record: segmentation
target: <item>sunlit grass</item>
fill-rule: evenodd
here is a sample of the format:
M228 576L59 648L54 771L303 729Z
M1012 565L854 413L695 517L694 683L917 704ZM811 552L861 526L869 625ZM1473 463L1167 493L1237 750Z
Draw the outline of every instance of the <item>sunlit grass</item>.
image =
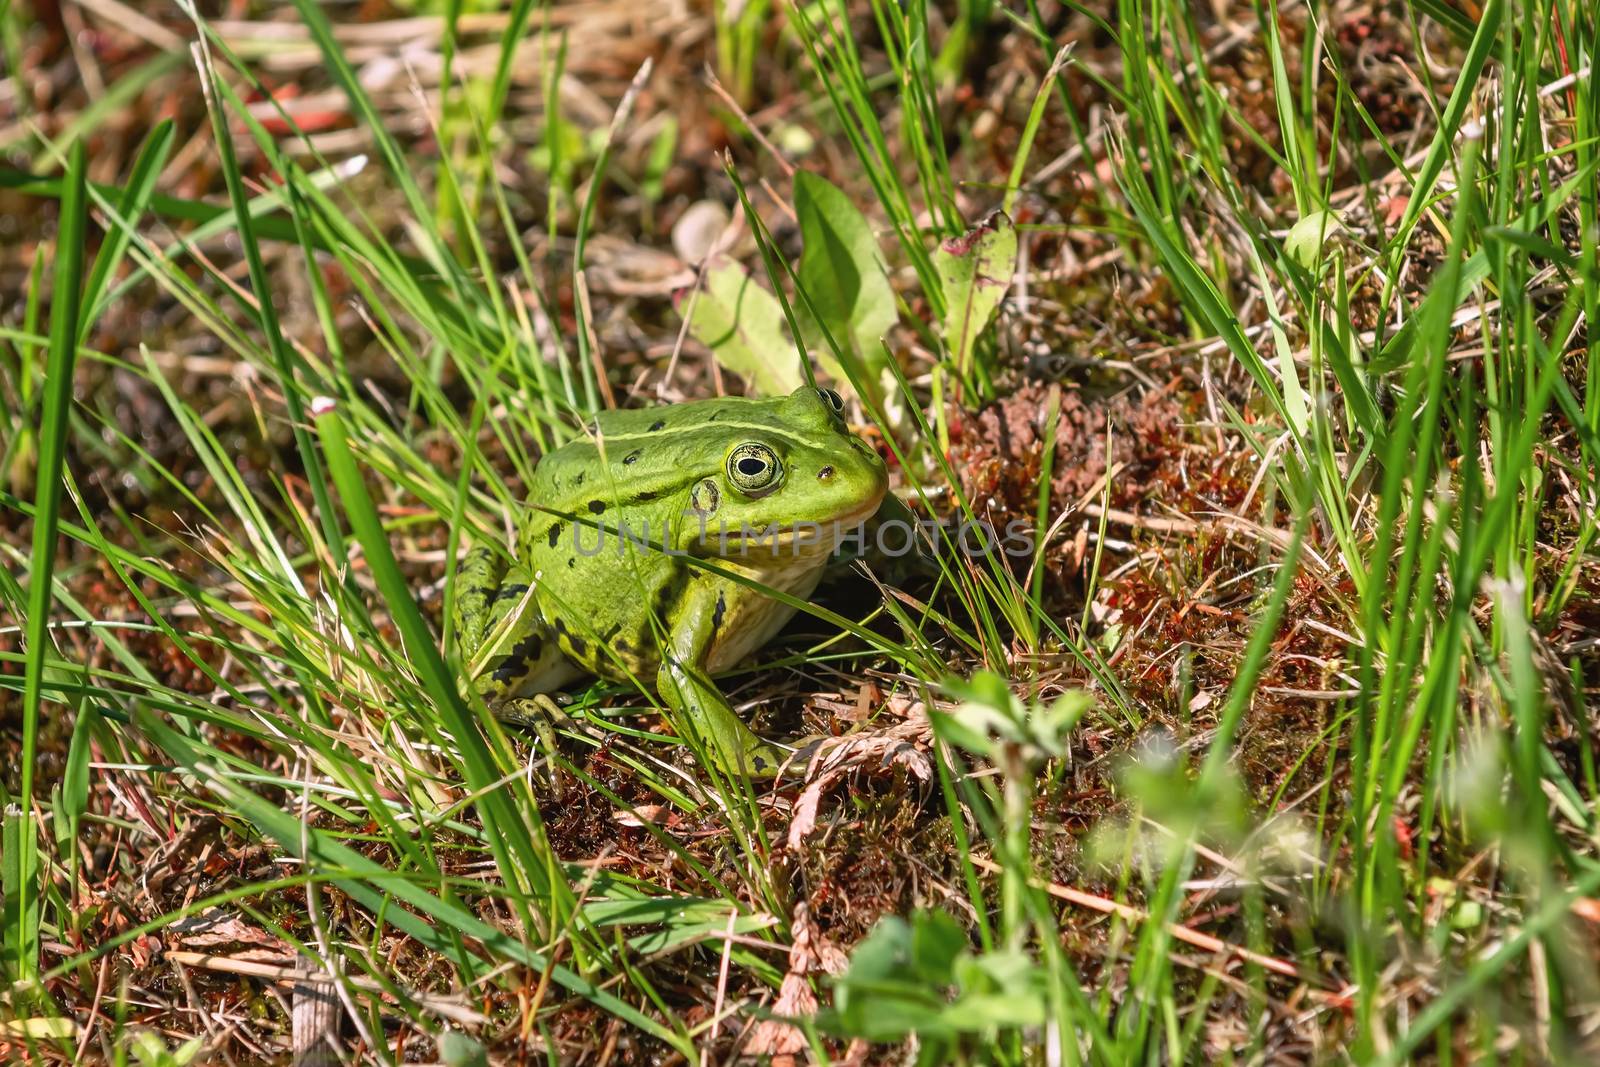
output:
M933 807L947 830L961 930L925 915L863 952L810 1038L918 1034L928 1062L1206 1062L1216 1057L1207 1019L1221 1009L1243 1019L1238 1058L1266 1056L1266 1013L1218 1005L1303 997L1350 1062L1496 1057L1501 1024L1533 1036L1541 1060L1582 1054L1571 1020L1592 1007L1592 955L1574 934L1572 907L1599 890L1597 779L1584 677L1544 639L1592 571L1600 429L1597 101L1592 77L1549 92L1552 79L1593 65L1595 19L1572 0L1536 12L1489 0L1476 22L1418 3L1455 35L1460 73L1440 97L1421 159L1402 160L1381 137L1325 36L1307 58L1273 4L1260 9L1276 136L1256 130L1212 72L1194 10L1156 0L1099 22L1122 60L1108 139L1114 184L1092 178L1127 259L1166 277L1190 329L1248 377L1253 395L1220 419L1261 465L1261 570L1232 687L1182 746L1151 735L1089 613L1107 527L1102 512L1084 612L1053 614L1036 546L1031 579L997 558L941 558L926 600L885 599L873 624L806 606L932 715ZM612 154L565 159L554 85L566 54L531 2L514 3L488 85L446 87L427 164L391 133L317 3L296 2L328 71L375 145L371 167L405 205L404 241L377 219L338 162L286 155L245 101L255 76L202 21L195 76L206 93L227 204L179 202L156 192L174 132L158 125L116 188L85 185L81 139L122 95L35 146L43 174L5 182L62 201L61 256L35 262L6 373L28 413L3 425L8 512L37 521L26 583L6 578L0 596L26 628L23 673L0 681L23 696L21 796L3 798L9 1015L45 1020L63 1009L24 994L36 976L78 973L161 921L85 946L77 874L90 759L141 768L156 790L213 813L234 839L269 838L300 873L221 894L341 980L369 1035L396 1009L429 1034L446 1029L430 997L491 989L523 997L520 1017L497 1021L529 1036L578 1001L693 1060L721 1017L691 1014L656 963L705 952L777 993L795 896L763 788L719 774L692 742L651 731L652 694L594 683L572 705L642 793L625 796L570 757L517 744L470 694L448 624L432 626L418 573L438 573L445 620L464 543L502 540L536 461L604 405L582 272ZM967 366L949 351L936 248L978 223L961 205L1016 206L1047 123L1088 144L1060 75L1077 60L1036 39L1044 18L964 2L942 43L923 4L776 5L821 129L853 156L881 227L900 326L931 356L927 379L910 380L885 344L902 419L861 403L897 462L909 502L982 521L948 455L950 411L995 397L1004 367L997 337L984 336ZM1301 758L1318 785L1298 798L1250 796L1235 762L1276 643L1306 586L1335 606L1352 641L1334 676L1343 690ZM247 410L261 430L287 425L287 444L249 472L155 360L81 350L95 316L142 285L157 287L253 375ZM1084 758L1082 727L1137 757L1112 779L1121 808L1082 848L1116 888L1096 949L1047 881L1054 834L1035 806ZM1014 164L1007 173L970 172L944 98L983 29L1008 17L1038 48ZM543 41L548 234L572 219L573 276L530 261L494 156L518 34ZM642 827L676 866L658 882L612 875L553 844L535 783L546 760ZM203 493L66 391L73 358L111 363L154 387L209 484ZM96 434L188 507L185 531L87 507L62 454L69 433ZM725 168L789 327L826 320L756 208L740 165ZM150 622L121 623L76 602L51 565L58 531L121 584ZM352 375L328 277L346 278L374 340L406 384L387 404ZM1201 868L1226 871L1232 949L1202 967L1183 938ZM749 100L766 4L714 23L718 68L737 101ZM267 246L286 247L312 298L319 336L292 336L280 322ZM73 713L67 777L49 796L35 776L40 714ZM1287 181L1280 217L1264 219L1234 155L1265 151ZM212 686L205 694L172 689L132 638L153 631ZM714 863L659 826L637 794L701 821L720 843ZM106 654L91 668L53 652L52 631L87 630ZM403 941L446 963L424 981L389 964L385 951ZM244 270L223 275L199 250L201 231L236 239ZM265 192L247 182L232 138L248 138L273 177ZM362 936L330 936L333 890L362 914ZM286 887L304 890L306 925L289 929L269 902ZM1047 460L1033 502L1036 535L1057 528ZM1430 967L1426 994L1396 994L1395 969L1419 957ZM577 293L577 334L550 329L558 285ZM91 266L79 235L90 204L107 232ZM1571 724L1580 738L1577 775L1548 739ZM1368 143L1394 168L1380 215ZM157 238L150 213L197 226L181 240ZM862 364L824 327L823 346L848 375ZM1046 699L1069 672L1095 701ZM1553 545L1551 500L1580 501ZM0 45L16 55L14 17L0 5ZM74 946L64 960L41 966L41 940Z

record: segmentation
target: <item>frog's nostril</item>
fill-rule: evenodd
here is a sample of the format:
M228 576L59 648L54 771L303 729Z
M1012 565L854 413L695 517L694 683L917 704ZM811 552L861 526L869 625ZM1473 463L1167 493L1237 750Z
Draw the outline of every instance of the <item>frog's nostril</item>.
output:
M821 468L818 472L818 479L822 481L829 481L834 475L834 467L830 465Z

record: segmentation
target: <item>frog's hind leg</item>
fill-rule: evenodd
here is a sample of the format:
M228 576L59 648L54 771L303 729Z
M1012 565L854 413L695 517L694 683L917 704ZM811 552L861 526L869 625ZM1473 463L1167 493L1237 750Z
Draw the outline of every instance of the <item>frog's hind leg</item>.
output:
M581 674L563 655L552 631L545 625L530 592L531 576L525 567L515 563L508 565L490 549L482 548L469 553L459 569L455 616L460 648L469 668L475 670L474 688L492 707L511 699L554 691Z
M488 699L506 700L553 692L582 674L563 654L553 630L545 624L529 594L526 570L513 566L507 573L507 580L491 602L486 639L494 643L477 677L477 689Z
M469 668L476 671L472 686L497 719L508 725L536 733L548 753L557 751L556 727L573 721L547 694L580 674L560 650L554 633L545 625L530 594L531 575L518 564L505 565L490 549L477 549L464 560L458 572L460 585L454 614L462 652ZM560 775L550 771L550 787L559 796L563 790Z
M460 563L456 571L451 619L463 660L474 660L491 628L491 613L507 571L504 559L487 546L480 545L470 550Z
M496 645L505 651L486 662L475 683L497 719L507 726L533 733L551 760L546 770L546 779L554 795L559 798L565 793L562 775L554 761L559 748L558 728L574 729L574 719L547 694L581 674L562 654L553 632L541 622L536 607L528 600L525 582L510 581L491 606L491 633L503 628L506 637ZM514 619L509 616L521 602L522 610ZM499 625L509 619L509 626Z

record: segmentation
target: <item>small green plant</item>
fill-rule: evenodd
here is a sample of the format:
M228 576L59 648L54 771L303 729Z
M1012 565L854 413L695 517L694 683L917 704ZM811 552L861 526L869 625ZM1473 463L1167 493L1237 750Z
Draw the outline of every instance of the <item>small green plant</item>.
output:
M1039 1029L1047 1020L1048 1000L1043 973L1026 952L1010 947L974 953L962 926L946 912L916 911L905 920L895 915L881 920L852 953L848 970L835 982L833 1009L818 1018L818 1027L824 1031L875 1042L895 1042L914 1035L918 1040L917 1063L930 1065L973 1061L982 1048L994 1044L1000 1033Z
M916 912L907 920L892 916L881 921L851 956L850 967L836 985L834 1008L819 1021L823 1029L872 1041L891 1041L915 1034L919 1047L917 1063L985 1062L1022 1063L1046 1026L1059 1028L1050 1041L1065 1040L1086 1001L1060 954L1053 907L1042 892L1034 870L1031 809L1040 770L1067 753L1070 734L1094 701L1086 693L1066 692L1047 704L1019 697L1000 674L981 670L970 680L950 679L945 686L959 702L953 710L930 713L935 732L953 758L938 767L952 830L962 849L970 901L979 917L976 948L963 928L944 912ZM984 861L983 870L997 871L1001 883L997 927L990 922L991 907L967 848L965 821L970 813L999 862ZM958 751L987 760L999 771L999 784L967 774L954 754Z
M205 1038L196 1037L172 1047L156 1032L149 1030L138 1030L126 1039L126 1044L119 1054L119 1064L133 1063L140 1067L185 1067L194 1062L204 1048Z
M886 336L898 321L898 313L875 237L866 219L843 192L815 173L800 171L794 177L794 201L804 248L793 283L804 296L790 304L758 284L743 266L727 254L715 254L704 270L704 282L686 298L684 309L691 333L709 348L721 364L744 377L757 393L776 396L792 390L807 379L802 360L815 360L837 384L858 388L869 410L881 410L897 384L887 368ZM785 303L789 305L799 328L798 341L792 339Z
M761 54L763 32L771 9L771 0L722 0L712 5L716 40L717 69L723 81L729 85L732 96L742 106L748 106L752 100L756 64Z

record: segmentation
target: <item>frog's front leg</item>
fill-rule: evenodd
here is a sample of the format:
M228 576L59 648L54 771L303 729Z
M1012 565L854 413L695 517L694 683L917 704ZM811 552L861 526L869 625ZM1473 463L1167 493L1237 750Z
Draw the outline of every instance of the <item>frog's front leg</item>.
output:
M719 614L716 609L717 592L712 581L692 581L690 590L678 605L676 617L667 621L670 628L657 677L657 691L670 708L679 713L687 727L696 731L701 741L725 770L762 778L775 777L789 755L784 749L757 736L734 712L704 667L714 636Z

